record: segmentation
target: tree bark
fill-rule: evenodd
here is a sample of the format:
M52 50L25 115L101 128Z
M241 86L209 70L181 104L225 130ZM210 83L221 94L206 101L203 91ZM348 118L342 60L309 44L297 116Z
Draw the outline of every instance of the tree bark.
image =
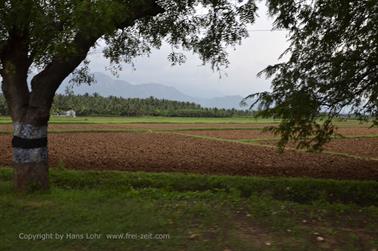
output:
M43 109L30 103L30 98L36 94L30 92L27 83L27 76L31 61L28 57L28 47L24 36L17 34L13 34L9 42L6 50L2 51L0 57L3 68L0 72L2 77L2 89L8 105L14 126L14 133L12 142L13 152L13 161L15 170L14 181L16 190L21 191L40 190L44 190L48 189L48 166L47 143L47 126L49 106ZM39 98L44 100L44 97Z
M36 190L46 190L49 188L48 171L48 159L47 136L47 126L34 126L34 125L22 122L16 122L14 125L14 134L12 142L13 150L13 159L15 170L14 182L16 190L26 192Z
M44 102L37 104L30 99L37 93L29 93L27 88L26 79L21 78L22 74L16 71L3 74L3 91L9 106L14 128L12 141L13 153L13 164L15 172L14 179L14 185L16 190L23 192L27 192L35 190L46 190L49 188L48 177L48 160L47 137L47 126L52 99L44 99ZM11 75L16 74L17 78Z
M35 91L30 92L27 83L28 70L32 61L28 60L27 46L24 38L14 35L10 41L6 51L1 54L1 60L3 68L0 72L3 79L2 84L3 93L7 101L14 127L12 144L13 150L13 164L15 169L14 182L16 190L25 192L33 190L44 190L48 189L48 165L47 142L47 124L49 117L49 112L52 101L52 96L50 99L40 95ZM42 102L35 102L35 100L42 100Z

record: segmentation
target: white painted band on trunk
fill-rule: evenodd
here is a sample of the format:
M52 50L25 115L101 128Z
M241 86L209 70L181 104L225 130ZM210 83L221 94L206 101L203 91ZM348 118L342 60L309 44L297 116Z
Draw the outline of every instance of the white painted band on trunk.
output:
M46 161L48 160L48 151L47 147L43 147L39 148L28 149L18 148L13 148L13 160L14 162L19 164L34 163Z
M48 160L48 147L43 147L28 149L13 147L13 161L19 164L34 163L46 161ZM47 126L38 127L30 124L26 124L18 122L14 123L14 136L24 139L39 139L47 137Z
M15 136L26 139L36 139L43 138L47 137L47 126L37 127L30 124L26 124L18 122L17 122L15 123L14 124L14 136Z

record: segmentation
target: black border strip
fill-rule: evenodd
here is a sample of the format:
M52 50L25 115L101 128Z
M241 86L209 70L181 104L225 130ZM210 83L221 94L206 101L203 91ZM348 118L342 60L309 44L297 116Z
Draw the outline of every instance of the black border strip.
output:
M16 148L31 149L36 148L47 147L47 137L34 139L29 139L21 138L17 136L14 136L12 140L12 147Z

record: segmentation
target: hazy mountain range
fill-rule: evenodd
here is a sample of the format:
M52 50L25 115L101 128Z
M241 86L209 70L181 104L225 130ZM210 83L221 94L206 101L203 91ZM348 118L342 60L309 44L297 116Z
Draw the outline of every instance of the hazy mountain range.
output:
M147 98L152 96L161 99L175 100L179 101L192 102L199 104L204 107L213 107L229 109L233 108L238 109L245 109L245 107L240 107L240 101L244 98L241 96L228 96L209 98L192 97L181 92L173 87L158 83L148 83L135 85L123 80L118 80L102 73L96 72L94 75L96 82L89 86L85 84L79 86L75 86L74 89L75 94L83 94L87 93L92 94L96 92L102 96L114 96L126 98ZM66 79L58 91L60 93L64 93L65 88L69 85L68 81Z

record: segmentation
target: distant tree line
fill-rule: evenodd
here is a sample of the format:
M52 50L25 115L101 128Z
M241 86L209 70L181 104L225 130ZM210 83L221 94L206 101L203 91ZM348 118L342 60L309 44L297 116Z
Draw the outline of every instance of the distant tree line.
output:
M175 101L155 98L151 97L145 99L135 98L124 98L112 96L104 97L96 93L92 95L87 94L81 95L76 95L72 93L70 93L63 95L56 95L54 101L51 112L51 114L58 114L65 111L73 109L78 116L156 116L179 117L223 117L242 116L253 115L250 111L231 109L205 108L196 103ZM0 115L9 115L4 96L0 93Z

